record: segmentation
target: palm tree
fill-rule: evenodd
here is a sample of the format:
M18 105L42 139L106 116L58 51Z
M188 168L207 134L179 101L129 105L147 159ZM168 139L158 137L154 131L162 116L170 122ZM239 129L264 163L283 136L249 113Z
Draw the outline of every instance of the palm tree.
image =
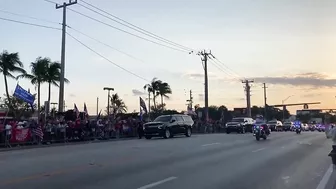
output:
M164 104L163 99L163 97L167 98L168 100L169 98L168 94L172 94L172 91L169 84L165 82L161 82L159 79L160 82L158 82L158 89L156 93L156 96L160 96L161 98L161 104L162 108L164 107L163 104Z
M41 94L40 91L40 87L42 83L47 82L46 78L48 69L48 65L50 64L51 60L48 58L46 58L38 57L35 62L32 62L31 65L31 74L23 74L18 76L18 78L26 78L30 79L32 84L37 86L38 92L38 111L40 114L40 107L41 109L40 102L40 98Z
M127 107L124 102L119 96L117 93L111 96L111 103L112 111L114 116L118 113L123 113L127 112Z
M23 64L20 60L19 55L18 53L8 53L7 51L3 51L0 55L0 73L2 73L4 77L5 87L7 99L9 100L9 108L12 108L12 106L9 93L8 90L8 86L7 77L13 78L13 79L17 78L11 73L17 72L21 74L25 74L26 72L23 68Z
M158 90L159 83L162 83L162 81L157 79L158 78L153 78L151 82L152 83L147 84L143 87L145 91L146 89L148 92L153 94L153 101L154 105L153 106L155 110L156 108L156 101L155 103L156 97L156 93Z
M60 82L61 64L57 62L53 62L48 64L47 71L45 77L46 82L48 82L48 104L50 104L51 92L51 85L53 85L57 87L59 87L58 81L59 82ZM64 81L67 83L69 83L69 80L65 78L64 77Z

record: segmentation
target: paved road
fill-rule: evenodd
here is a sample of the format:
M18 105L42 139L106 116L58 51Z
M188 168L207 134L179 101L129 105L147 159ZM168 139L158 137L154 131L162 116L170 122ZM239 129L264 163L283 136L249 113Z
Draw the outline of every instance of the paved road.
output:
M13 189L39 189L43 188L54 189L143 189L185 189L189 188L198 189L310 189L316 189L330 164L330 159L326 156L330 149L330 141L326 139L324 133L312 132L305 132L300 135L290 132L272 133L271 137L265 141L256 141L251 134L227 134L194 135L190 138L182 137L171 139L136 140L77 145L4 152L0 153L0 188Z

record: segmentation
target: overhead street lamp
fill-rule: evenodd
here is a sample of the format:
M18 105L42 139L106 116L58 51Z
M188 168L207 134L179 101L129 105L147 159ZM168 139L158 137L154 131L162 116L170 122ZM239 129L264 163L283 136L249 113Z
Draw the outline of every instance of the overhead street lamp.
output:
M285 101L289 99L289 98L294 96L295 95L291 95L286 98L287 99L282 100L283 110L283 121L285 121L285 112L286 106L284 104Z
M107 114L109 119L110 111L109 113L110 107L109 109L110 100L109 102L110 98L110 91L114 91L114 88L108 87L104 87L103 90L107 90L108 91L107 106Z

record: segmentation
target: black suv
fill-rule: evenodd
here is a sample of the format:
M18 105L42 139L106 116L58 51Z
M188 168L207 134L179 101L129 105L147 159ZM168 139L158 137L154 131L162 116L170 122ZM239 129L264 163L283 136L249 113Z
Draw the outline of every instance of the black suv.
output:
M190 116L186 115L179 114L175 114L173 115L163 115L158 117L152 122L151 122L144 124L144 135L146 139L150 139L155 136L167 138L171 138L175 135L182 134L187 135L185 136L190 137L192 132L192 126L194 122Z

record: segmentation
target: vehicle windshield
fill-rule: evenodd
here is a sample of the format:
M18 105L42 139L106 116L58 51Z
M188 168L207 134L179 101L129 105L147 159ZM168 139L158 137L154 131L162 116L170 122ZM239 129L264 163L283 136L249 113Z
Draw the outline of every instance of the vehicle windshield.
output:
M276 124L278 122L276 121L269 121L270 124Z
M244 122L244 119L242 118L234 118L233 117L232 122Z
M157 117L154 121L155 122L169 122L171 120L171 116L161 116Z

